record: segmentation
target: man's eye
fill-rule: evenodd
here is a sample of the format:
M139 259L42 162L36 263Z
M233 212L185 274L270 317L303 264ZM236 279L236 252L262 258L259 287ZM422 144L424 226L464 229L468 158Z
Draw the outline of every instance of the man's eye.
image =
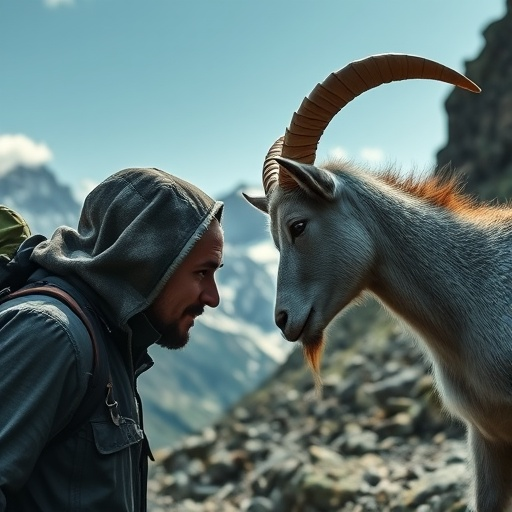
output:
M303 233L303 232L308 222L304 220L300 220L293 223L290 227L290 233L293 239L299 236Z

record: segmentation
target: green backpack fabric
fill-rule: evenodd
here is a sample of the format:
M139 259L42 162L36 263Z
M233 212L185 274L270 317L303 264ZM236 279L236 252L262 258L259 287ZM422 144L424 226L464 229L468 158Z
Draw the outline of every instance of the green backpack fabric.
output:
M0 297L16 290L24 285L29 277L37 268L36 264L30 261L30 257L35 246L47 239L42 234L31 235L31 231L27 223L19 213L4 205L0 205Z
M18 213L4 205L0 205L0 258L4 259L11 260L21 243L28 238L31 234L30 228L26 222Z

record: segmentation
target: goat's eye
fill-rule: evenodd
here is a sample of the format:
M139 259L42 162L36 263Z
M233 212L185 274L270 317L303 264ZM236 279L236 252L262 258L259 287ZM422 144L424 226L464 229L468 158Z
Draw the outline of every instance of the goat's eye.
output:
M290 226L290 232L292 237L295 238L301 235L303 232L308 222L304 220L300 220L295 222Z

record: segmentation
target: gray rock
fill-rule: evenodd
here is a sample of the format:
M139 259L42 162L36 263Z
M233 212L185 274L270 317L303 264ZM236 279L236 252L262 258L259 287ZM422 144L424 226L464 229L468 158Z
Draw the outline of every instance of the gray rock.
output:
M411 483L411 487L408 491L404 493L404 503L408 506L418 506L426 503L431 497L442 495L454 490L459 490L467 485L467 475L468 477L467 465L458 463L460 464L453 464L443 467L432 473L425 473L416 481Z
M240 512L274 512L274 505L272 501L268 498L259 496L252 498L248 498L243 501L240 508Z

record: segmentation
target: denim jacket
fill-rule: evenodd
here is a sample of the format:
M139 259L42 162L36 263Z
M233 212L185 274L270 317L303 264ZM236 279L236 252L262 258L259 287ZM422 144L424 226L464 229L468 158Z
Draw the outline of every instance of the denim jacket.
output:
M141 406L135 386L135 377L153 364L146 352L139 357L140 365L135 371L124 348L127 343L119 333L114 334L106 325L94 330L103 337L102 345L106 348L113 386L110 400L119 403L114 418L102 399L90 418L75 432L58 435L74 413L87 389L92 367L92 344L85 326L66 305L54 298L37 295L10 300L0 306L0 360L2 369L0 379L0 512L117 511L137 512L146 510L147 456L148 450L141 423Z

